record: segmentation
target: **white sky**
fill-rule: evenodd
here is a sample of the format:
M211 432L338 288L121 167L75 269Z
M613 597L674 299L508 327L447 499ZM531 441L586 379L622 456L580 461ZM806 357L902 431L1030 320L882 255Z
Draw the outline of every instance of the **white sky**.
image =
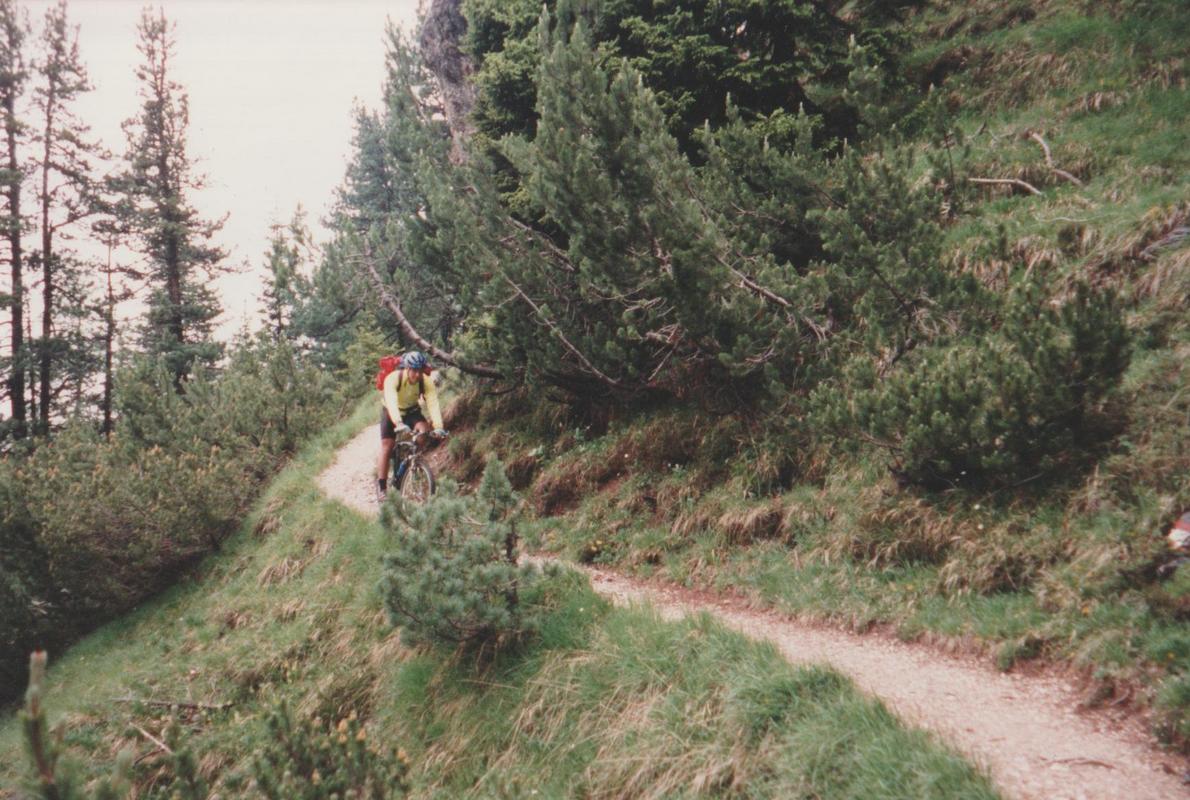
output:
M418 0L169 0L150 4L136 0L71 0L67 19L79 28L80 53L95 89L74 106L79 115L112 152L123 154L125 143L120 124L139 110L134 68L141 58L136 48L136 26L144 6L163 7L167 18L175 23L176 47L172 77L187 89L190 105L189 153L209 185L190 199L207 219L230 215L217 240L229 253L227 264L248 264L249 270L217 281L225 312L218 329L222 339L237 331L246 320L255 325L263 262L271 223L288 221L300 202L318 239L326 238L320 223L344 174L352 135L352 108L357 100L369 108L379 107L384 70L384 31L387 17L407 29L415 25ZM49 1L25 0L37 37Z

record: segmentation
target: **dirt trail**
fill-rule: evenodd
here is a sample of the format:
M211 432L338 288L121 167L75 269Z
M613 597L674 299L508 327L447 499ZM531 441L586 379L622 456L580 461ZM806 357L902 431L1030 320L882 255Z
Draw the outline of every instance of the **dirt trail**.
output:
M1075 712L1079 699L1074 687L1060 680L1001 673L979 663L876 635L856 635L746 608L739 603L676 588L646 583L603 570L588 570L596 590L619 603L646 602L668 619L705 611L752 638L773 642L792 663L825 663L848 675L862 690L880 699L905 722L927 729L987 769L999 789L1008 797L1035 800L1077 799L1136 800L1190 798L1190 790L1180 781L1181 760L1155 750L1139 724L1115 721L1103 714ZM377 432L371 426L348 444L318 480L321 489L367 516L376 514L371 475L377 446Z

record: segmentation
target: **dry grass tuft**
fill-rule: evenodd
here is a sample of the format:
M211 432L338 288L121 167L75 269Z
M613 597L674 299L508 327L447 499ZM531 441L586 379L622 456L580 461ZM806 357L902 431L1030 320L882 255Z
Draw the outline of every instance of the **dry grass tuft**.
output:
M306 562L300 559L287 556L263 569L258 577L258 586L269 586L281 584L301 575L306 566Z
M280 512L284 504L282 497L275 497L270 501L261 514L260 518L254 529L254 534L260 538L268 537L280 529L283 521Z
M772 501L763 504L728 510L717 519L717 526L723 533L728 543L735 545L746 545L759 540L772 538L780 532L783 520L782 508L779 502Z
M507 476L514 490L521 491L530 485L537 474L540 467L540 462L537 456L530 453L523 453L512 458L505 466Z
M871 487L858 505L868 509L859 515L854 525L847 528L850 533L833 540L823 548L830 556L848 556L874 567L915 563L940 563L947 557L955 543L960 540L969 524L942 513L923 499L898 495L885 498L879 487Z

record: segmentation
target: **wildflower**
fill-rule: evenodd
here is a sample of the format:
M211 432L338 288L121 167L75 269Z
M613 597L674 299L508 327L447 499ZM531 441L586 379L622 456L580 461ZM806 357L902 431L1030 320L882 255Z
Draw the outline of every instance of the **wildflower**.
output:
M322 779L319 771L316 768L311 775L311 783L316 785L320 784Z

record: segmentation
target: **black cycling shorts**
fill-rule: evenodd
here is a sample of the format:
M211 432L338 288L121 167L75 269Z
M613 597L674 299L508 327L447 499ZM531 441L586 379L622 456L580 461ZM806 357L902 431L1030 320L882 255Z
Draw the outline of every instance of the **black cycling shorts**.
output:
M380 433L381 439L396 439L395 427L386 408L382 404L380 418ZM416 423L426 421L420 406L415 406L410 409L401 409L401 415L403 423L412 429Z

